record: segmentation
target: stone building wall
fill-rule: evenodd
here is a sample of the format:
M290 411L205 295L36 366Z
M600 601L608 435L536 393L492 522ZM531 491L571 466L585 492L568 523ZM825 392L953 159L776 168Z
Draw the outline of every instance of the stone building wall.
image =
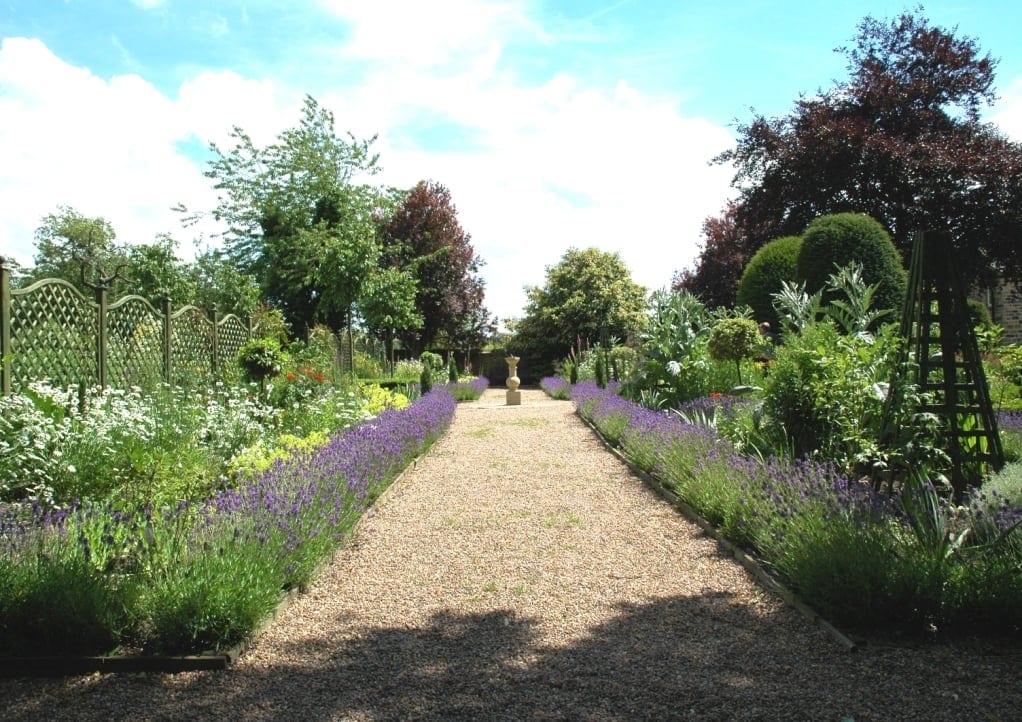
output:
M1003 343L1008 344L1022 344L1022 286L1018 283L1001 281L986 294L985 300L991 313L992 321L1005 329Z

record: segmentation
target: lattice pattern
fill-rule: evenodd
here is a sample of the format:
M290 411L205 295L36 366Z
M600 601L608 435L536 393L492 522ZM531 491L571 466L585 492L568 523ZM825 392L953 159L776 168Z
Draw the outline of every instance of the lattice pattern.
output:
M140 296L126 296L108 306L104 318L100 318L100 304L89 299L70 283L60 279L45 279L23 289L11 289L9 307L6 299L9 286L4 287L4 307L0 322L6 324L9 312L10 324L0 329L4 342L10 338L10 360L5 372L3 394L9 381L12 389L21 388L33 381L45 380L62 387L84 384L91 386L100 383L100 323L105 325L107 383L116 386L138 386L150 388L162 381L187 386L205 385L234 359L249 335L247 325L236 316L228 314L214 326L203 311L193 306L186 306L175 313L169 321ZM171 378L167 378L165 363L165 323L170 323ZM214 337L218 346L221 369L213 369ZM5 268L2 283L10 283Z
M999 468L1004 464L1003 450L974 331L971 325L963 285L956 272L950 240L945 233L920 234L915 235L906 303L901 326L901 336L909 341L898 368L903 370L910 350L915 363L913 382L932 399L923 409L940 417L945 433L945 449L951 459L951 483L957 496L962 499L968 486L977 485L988 467ZM891 410L900 384L895 377L884 415L884 437L893 436Z
M249 339L249 332L247 326L236 316L230 313L218 322L218 349L221 367L220 371L236 358L241 347Z
M59 386L77 385L80 381L90 385L98 384L97 353L98 321L98 305L82 296L79 291L65 281L50 278L24 289L12 291L11 322L12 369L13 387L23 386L34 380L47 380Z
M172 315L172 384L189 387L206 384L211 376L212 366L212 335L214 331L213 324L200 309L188 305Z
M114 386L138 386L151 389L164 380L163 355L163 327L162 314L157 311L144 299L138 296L126 296L108 308L107 321L108 382Z

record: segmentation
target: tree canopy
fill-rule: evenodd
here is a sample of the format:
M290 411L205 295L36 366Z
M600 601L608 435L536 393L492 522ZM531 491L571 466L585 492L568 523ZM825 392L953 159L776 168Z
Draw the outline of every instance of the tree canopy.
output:
M675 274L672 284L674 291L686 291L697 297L708 308L731 307L735 304L737 288L745 266L751 255L747 249L748 243L747 235L737 222L738 205L730 202L720 216L706 218L702 228L704 240L694 269L687 269Z
M212 216L228 226L225 242L226 254L243 274L254 275L267 301L283 311L297 333L304 335L319 321L337 330L351 325L354 305L361 296L378 259L375 213L387 203L383 191L358 181L361 176L370 176L377 171L377 157L371 153L372 139L341 138L336 133L334 115L307 96L298 126L281 132L276 141L261 149L241 127L233 128L234 147L225 152L214 144L210 146L215 156L205 173L220 194Z
M434 181L421 181L400 200L380 232L387 265L402 269L408 269L417 282L415 307L421 319L421 326L401 329L398 336L416 353L426 349L442 335L446 339L448 347L460 346L479 318L488 316L483 308L484 288L478 272L483 263L471 244L471 236L461 226L449 190Z
M969 280L981 279L991 270L1022 278L1022 245L1016 241L1022 220L1022 147L980 120L980 110L995 99L993 84L996 61L980 51L975 41L931 24L918 10L885 22L867 16L859 25L853 46L837 49L846 56L849 78L817 96L799 98L790 114L777 119L758 115L738 128L738 145L720 155L716 161L736 165L734 185L740 192L735 217L737 231L730 239L733 250L747 255L772 238L797 234L819 215L846 212L864 213L884 223L904 257L910 253L912 231L938 229L951 232L962 274Z
M25 282L47 278L60 278L73 284L88 296L92 292L81 282L84 268L87 280L93 280L99 267L107 274L112 274L118 266L126 262L124 251L115 242L116 234L110 222L102 217L89 218L70 206L60 205L56 212L45 216L35 233L36 253L34 257L34 267L27 275Z
M627 340L643 330L646 320L646 289L633 281L631 274L618 253L612 253L593 248L582 250L570 248L559 263L546 268L546 284L542 287L526 287L527 301L524 317L517 323L512 352L529 354L548 362L565 355L578 338L606 344L611 339Z

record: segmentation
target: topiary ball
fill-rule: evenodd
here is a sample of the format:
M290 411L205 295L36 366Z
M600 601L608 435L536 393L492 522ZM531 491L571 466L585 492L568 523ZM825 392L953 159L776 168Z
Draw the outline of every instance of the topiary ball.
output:
M901 257L887 232L879 222L867 215L851 213L820 216L809 225L803 235L803 240L797 263L798 280L805 282L807 293L814 293L825 286L829 277L839 269L853 262L861 264L865 283L879 285L874 298L874 309L889 309L898 314L903 305L907 282Z
M772 328L779 328L779 320L773 305L772 295L780 292L784 281L795 282L797 278L797 268L799 253L802 246L802 238L798 236L787 236L772 240L760 248L750 259L743 272L737 291L736 302L739 306L746 305L753 309L754 318L760 322L769 322Z

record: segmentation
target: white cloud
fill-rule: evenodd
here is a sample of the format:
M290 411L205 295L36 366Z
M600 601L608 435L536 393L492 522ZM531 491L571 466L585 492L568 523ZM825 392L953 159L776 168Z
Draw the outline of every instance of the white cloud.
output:
M21 261L31 256L33 234L41 218L61 204L70 205L86 215L107 217L124 240L152 240L155 233L175 231L168 208L176 198L167 195L170 188L186 190L194 186L198 171L174 151L174 142L186 137L173 104L137 75L120 76L107 83L84 69L66 65L37 40L7 38L0 49L0 74L5 92L0 98L0 114L5 119L0 129L0 154L4 159L0 173L0 197L4 198L5 211L0 218L0 245Z
M235 123L245 124L257 142L269 142L292 117L301 99L286 113L276 105L294 98L280 93L270 81L249 81L234 73L205 73L182 85L178 99L168 98L138 75L122 75L106 80L60 60L41 41L7 37L0 48L0 114L5 120L0 126L0 197L4 197L4 211L0 216L0 248L24 264L34 253L33 234L43 216L66 204L88 216L102 216L111 222L122 242L151 242L158 233L169 233L181 241L181 254L189 256L195 234L217 231L211 224L185 230L171 207L181 201L193 209L211 209L216 201L208 180L177 144L196 140L204 145L211 139L228 146L228 132Z
M668 284L674 271L688 266L696 255L703 219L720 211L730 193L730 168L708 166L709 159L734 143L727 130L703 120L683 117L674 98L646 96L624 82L609 90L588 87L570 76L560 75L539 86L527 86L500 72L486 53L479 53L457 73L423 75L412 70L382 67L353 93L325 98L343 127L346 118L372 118L371 128L385 128L379 141L385 181L405 188L426 177L449 187L463 226L472 234L476 250L486 260L487 306L501 317L521 315L525 299L522 285L543 285L545 267L556 263L568 248L593 246L620 253L636 279L651 290ZM463 130L469 147L452 151L416 146L407 121L418 116L447 118Z
M565 73L534 84L516 77L502 60L507 40L518 33L540 43L548 40L517 3L484 4L463 0L436 6L402 4L396 35L394 3L323 2L353 25L352 42L334 52L360 68L359 85L316 95L337 117L337 130L365 138L378 133L384 182L407 188L426 177L447 185L478 253L486 260L487 306L501 317L522 315L525 285L543 285L546 267L557 262L570 246L619 251L637 281L651 289L668 284L673 271L687 266L696 255L703 218L719 211L728 195L729 169L707 166L708 159L734 142L724 128L682 114L677 98L644 94L626 82L598 88ZM38 220L62 203L111 221L122 240L150 241L157 232L168 231L187 243L192 231L182 231L169 207L180 201L193 208L212 208L215 202L209 181L176 144L213 141L227 149L230 129L238 124L261 146L297 122L304 90L233 71L201 72L183 82L172 99L137 75L102 78L62 61L36 40L6 39L0 52L0 158L0 192L6 201L0 219L0 247L28 259ZM447 126L443 143L422 126L424 119Z
M479 2L475 0L446 0L440 3L410 2L403 0L376 0L369 2L358 0L320 0L320 5L340 19L350 23L353 30L352 38L342 49L343 55L403 66L428 67L445 64L465 55L482 52L511 34L522 32L537 33L538 29L527 17L520 2Z

